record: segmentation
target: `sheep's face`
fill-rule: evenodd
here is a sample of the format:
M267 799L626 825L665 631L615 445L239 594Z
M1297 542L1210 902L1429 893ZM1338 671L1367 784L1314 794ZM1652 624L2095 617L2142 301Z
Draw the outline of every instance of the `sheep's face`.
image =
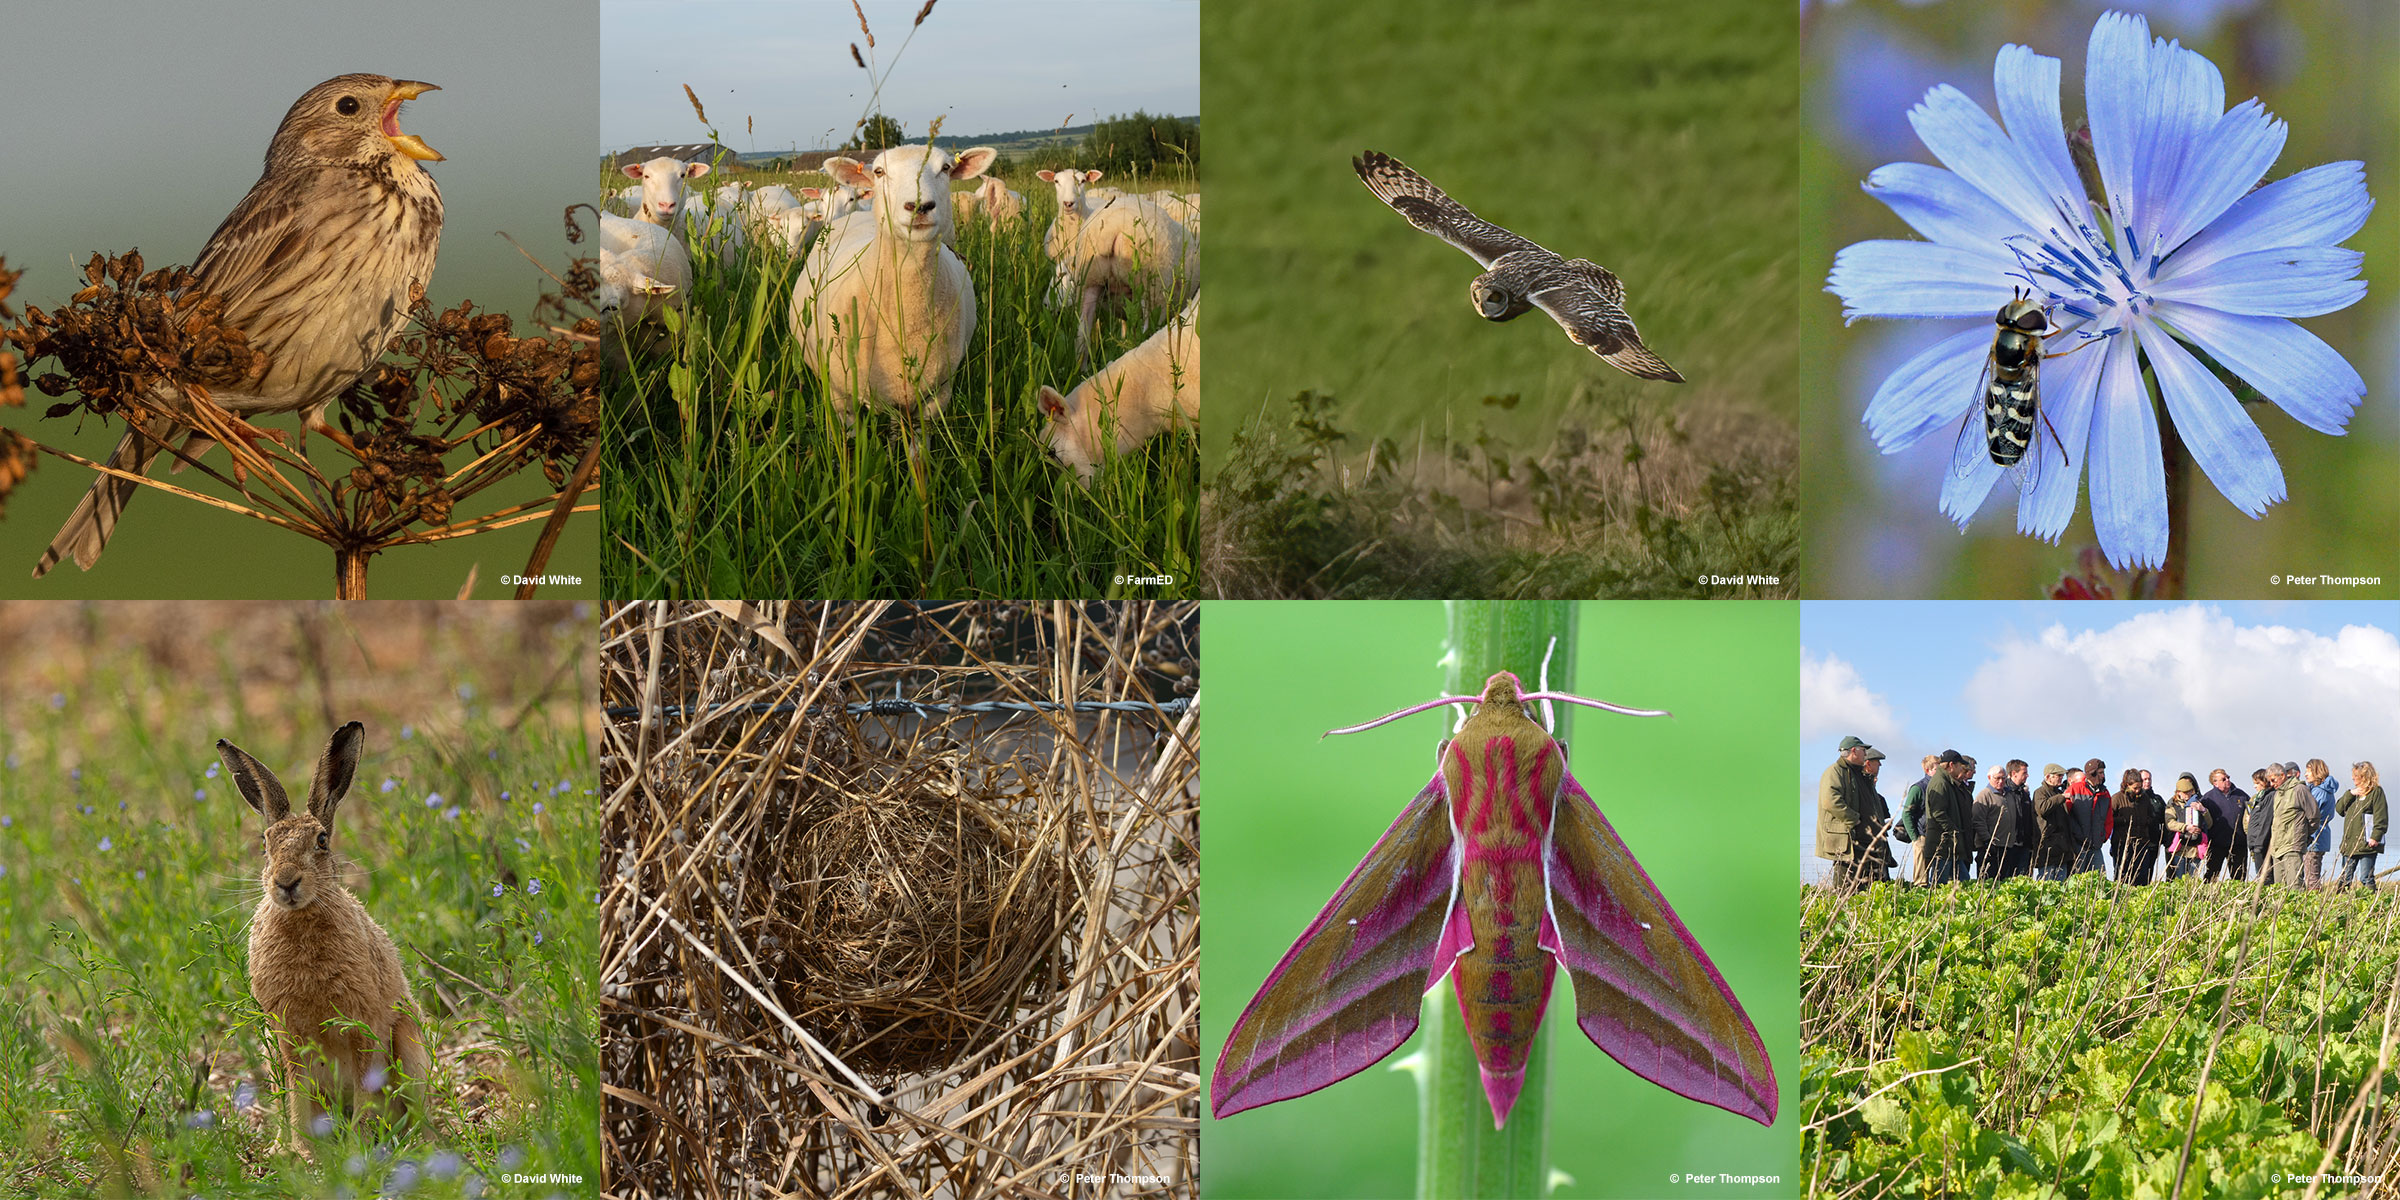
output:
M642 163L625 165L621 170L625 175L640 182L641 194L638 212L640 218L653 224L670 225L685 206L688 195L687 180L700 178L709 172L709 165L697 162L687 163L664 156Z
M1088 488L1096 477L1099 458L1092 431L1078 420L1080 394L1063 395L1047 384L1039 388L1038 403L1045 417L1043 436L1053 454L1064 465L1075 471L1080 482Z
M265 865L261 876L267 898L280 910L295 911L311 905L334 877L334 864L330 827L310 813L300 811L268 825L264 832Z
M1061 212L1080 208L1082 198L1089 185L1096 183L1102 178L1102 172L1070 170L1059 171L1045 170L1037 173L1038 177L1053 185Z
M945 241L952 228L950 182L981 176L996 157L996 151L979 146L954 156L936 146L897 146L883 151L865 168L846 158L829 159L825 166L837 183L872 192L872 206L883 234L914 242Z

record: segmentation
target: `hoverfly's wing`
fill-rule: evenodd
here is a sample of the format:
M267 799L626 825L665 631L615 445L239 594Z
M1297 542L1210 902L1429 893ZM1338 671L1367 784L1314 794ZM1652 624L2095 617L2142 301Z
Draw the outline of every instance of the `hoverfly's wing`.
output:
M1571 773L1564 779L1546 857L1551 903L1539 943L1569 969L1576 997L1576 1023L1593 1043L1631 1071L1676 1093L1772 1126L1779 1102L1773 1068L1757 1032L1721 976Z
M1992 460L1989 449L1989 427L1986 404L1994 371L1988 359L1977 378L1973 403L1962 422L1952 450L1942 492L1942 511L1963 526L1982 505L2003 469Z
M1447 938L1458 876L1458 856L1443 779L1438 772L1379 840L1283 958L1233 1027L1215 1068L1210 1097L1217 1117L1313 1092L1365 1069L1405 1042L1419 1024L1420 1000L1466 946L1463 921Z

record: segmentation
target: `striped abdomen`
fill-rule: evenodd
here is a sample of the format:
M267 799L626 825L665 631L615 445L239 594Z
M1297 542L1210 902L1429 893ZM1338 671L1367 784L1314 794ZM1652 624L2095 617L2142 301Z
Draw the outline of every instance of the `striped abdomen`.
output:
M1445 765L1462 854L1458 905L1472 930L1473 946L1453 967L1453 982L1477 1060L1487 1075L1511 1079L1522 1072L1539 1028L1556 971L1555 959L1536 945L1549 898L1542 856L1561 775L1559 753L1546 735L1537 742L1501 735L1470 748L1455 740Z

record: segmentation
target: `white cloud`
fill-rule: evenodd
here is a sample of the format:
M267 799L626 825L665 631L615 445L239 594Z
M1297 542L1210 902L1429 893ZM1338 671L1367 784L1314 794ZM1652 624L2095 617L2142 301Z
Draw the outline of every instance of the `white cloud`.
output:
M1835 654L1818 655L1803 647L1800 668L1800 703L1801 735L1804 740L1853 734L1874 745L1896 744L1900 739L1902 724L1883 695L1870 689L1854 666Z
M2386 771L2400 739L2400 639L2387 629L2348 625L2332 636L2278 625L2241 625L2214 607L2195 606L2132 616L2112 626L2074 633L2054 624L2032 639L2017 635L2000 642L1975 673L1964 698L1976 723L1994 735L2087 743L2112 762L2168 762L2197 773L2221 765L2241 776L2271 760L2325 758L2343 781L2350 761L2373 758Z

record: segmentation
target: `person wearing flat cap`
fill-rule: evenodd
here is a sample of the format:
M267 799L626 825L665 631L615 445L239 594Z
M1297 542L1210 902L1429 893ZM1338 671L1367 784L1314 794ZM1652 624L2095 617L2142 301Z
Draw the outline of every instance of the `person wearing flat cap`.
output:
M1968 880L1973 814L1971 762L1954 749L1940 753L1926 783L1924 810L1916 851L1928 859L1927 882L1932 886Z
M1851 891L1888 877L1888 852L1883 850L1883 828L1888 818L1867 768L1872 747L1853 735L1842 738L1835 761L1820 776L1815 853L1831 863L1831 884L1837 892Z
M2273 882L2296 888L2304 886L2303 860L2314 837L2317 807L2296 763L2287 762L2270 765L2270 782L2274 785L2272 844L2275 856Z
M2036 878L2049 881L2065 881L2080 855L2081 827L2071 806L2066 784L2066 769L2054 762L2044 765L2042 785L2033 792L2033 805L2037 829L2032 865Z

